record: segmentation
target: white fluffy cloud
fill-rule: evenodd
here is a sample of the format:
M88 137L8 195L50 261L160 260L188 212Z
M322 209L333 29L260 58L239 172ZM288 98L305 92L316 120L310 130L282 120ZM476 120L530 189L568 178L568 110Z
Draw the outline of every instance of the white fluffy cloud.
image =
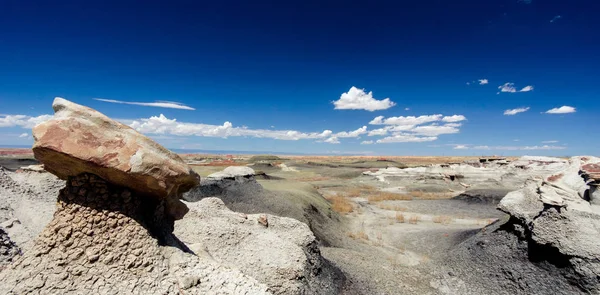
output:
M534 90L534 87L530 85L524 87L520 90L517 90L513 83L508 82L498 87L499 91L502 92L512 93L521 92L528 92Z
M382 139L377 140L377 143L395 143L416 142L424 142L433 141L437 140L437 137L433 136L429 137L423 137L417 136L410 134L403 134L399 133Z
M29 136L29 134L27 133L23 133L18 136L20 138L24 138Z
M458 122L466 120L466 117L462 115L453 115L451 116L446 116L442 118L442 121L447 122Z
M516 115L516 114L528 111L531 108L529 107L521 107L523 108L509 109L504 111L504 115Z
M440 114L433 115L411 116L388 117L379 116L371 120L370 124L375 125L388 125L382 128L372 130L367 134L370 136L382 136L391 135L377 141L377 143L408 142L423 142L436 140L438 135L460 133L458 127L462 126L460 122L466 120L466 116L459 115L444 116ZM446 124L440 125L437 122L446 122ZM433 123L428 125L423 124Z
M393 102L388 98L382 100L378 100L373 97L372 92L366 93L364 89L359 89L353 86L352 86L348 92L342 94L339 100L333 102L335 109L343 109L364 110L371 111L382 110L389 109L397 104Z
M180 103L174 102L165 101L149 102L130 102L108 99L98 98L94 98L95 100L112 103L121 104L133 105L144 106L156 107L167 108L187 110L195 110L195 109L186 105Z
M334 134L335 137L342 138L352 138L357 137L363 134L367 133L367 126L364 126L356 130L348 132L345 131Z
M244 127L233 127L232 123L227 121L222 125L215 125L196 123L191 123L177 122L176 119L168 119L162 114L159 116L153 116L149 118L134 120L128 125L142 133L149 134L169 134L183 136L196 136L217 137L228 138L226 137L244 136L260 138L269 138L281 140L324 139L332 137L333 133L331 130L325 130L321 132L312 132L308 133L291 130L252 129ZM363 128L349 132L339 132L347 137L351 137Z
M340 142L337 137L333 136L334 137L331 137L323 141L324 142L332 144L340 144Z
M554 108L547 111L544 113L551 114L559 114L574 113L576 112L576 108L569 106L562 106L558 108Z
M367 145L374 144L374 141L370 140L366 141L362 141L361 144L363 145Z
M463 149L468 149L470 148L466 145L457 145L452 149L460 149L458 150Z
M427 125L425 126L418 126L410 130L410 132L414 133L415 135L432 136L436 136L444 134L454 134L459 132L460 130L457 128L453 126L441 125Z
M526 92L533 91L534 89L534 87L530 85L524 87L518 92Z
M412 126L438 121L444 117L440 114L436 114L434 115L424 115L416 117L417 116L404 116L384 118L384 116L379 116L370 121L369 124L376 125L402 125L406 126L407 125Z
M480 79L478 80L480 85L485 85L489 83L488 79Z
M20 127L29 129L42 122L49 120L53 116L49 115L42 115L35 117L24 115L5 115L0 117L0 127Z

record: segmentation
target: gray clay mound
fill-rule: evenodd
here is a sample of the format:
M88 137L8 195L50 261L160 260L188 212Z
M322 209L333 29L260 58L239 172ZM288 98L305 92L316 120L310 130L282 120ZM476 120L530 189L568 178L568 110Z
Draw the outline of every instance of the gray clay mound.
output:
M231 210L248 214L266 213L280 216L293 218L307 224L314 233L318 240L325 245L337 245L343 232L339 215L330 209L330 205L318 192L315 188L308 184L296 183L277 180L268 180L269 186L275 189L267 190L252 176L247 175L226 178L214 179L206 178L201 181L201 185L184 194L183 199L192 203L208 197L219 197L226 205Z

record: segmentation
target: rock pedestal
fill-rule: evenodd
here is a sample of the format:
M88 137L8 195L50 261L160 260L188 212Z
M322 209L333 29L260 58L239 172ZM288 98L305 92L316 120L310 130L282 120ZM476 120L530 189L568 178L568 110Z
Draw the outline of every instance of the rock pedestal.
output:
M265 287L235 271L225 269L211 261L200 261L197 256L185 253L188 249L172 235L173 218L165 214L164 200L148 198L126 188L112 184L90 173L68 178L66 187L61 190L54 218L40 235L32 248L0 274L0 294L183 294L204 294L212 291L216 294L250 293L264 294ZM231 285L222 286L223 281Z
M166 199L167 213L177 219L181 219L187 212L187 208L179 199L184 192L199 184L199 178L178 155L168 150L129 127L114 120L90 108L76 104L61 98L55 98L52 106L55 112L53 118L34 127L32 133L35 140L33 151L36 158L43 163L45 169L62 179L86 173L94 174L111 183L129 188L146 196Z

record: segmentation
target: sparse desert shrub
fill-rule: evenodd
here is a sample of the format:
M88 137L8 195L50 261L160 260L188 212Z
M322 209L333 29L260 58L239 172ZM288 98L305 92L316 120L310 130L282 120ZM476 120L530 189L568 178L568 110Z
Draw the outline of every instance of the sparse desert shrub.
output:
M417 222L421 220L420 216L416 215L414 215L409 218L409 223L412 224L417 224Z
M395 218L397 222L402 223L404 223L405 222L405 218L403 214L399 212L396 212Z
M367 240L368 242L369 238L368 235L363 231L365 230L362 230L356 233L348 232L347 236L353 239L363 240Z
M449 216L436 216L432 218L432 220L434 223L447 224L451 223L453 220L453 218Z
M406 211L407 209L408 208L396 205L381 204L377 204L377 207L384 210L397 211Z
M351 198L358 197L360 196L362 192L360 188L358 187L354 187L349 189L348 188L346 196Z
M365 230L362 230L357 233L357 238L365 240L369 240L369 236L363 231Z
M326 197L327 200L331 202L331 209L339 213L348 213L353 212L353 207L351 203L347 199L347 198L342 195L338 194L331 196Z
M405 194L399 194L395 193L378 191L371 194L367 198L369 203L384 201L403 200L413 200L412 196Z

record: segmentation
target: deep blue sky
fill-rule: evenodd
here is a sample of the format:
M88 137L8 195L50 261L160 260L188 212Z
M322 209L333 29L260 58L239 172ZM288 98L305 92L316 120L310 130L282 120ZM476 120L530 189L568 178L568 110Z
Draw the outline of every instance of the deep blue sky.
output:
M94 108L112 117L129 122L161 114L178 122L221 125L228 120L235 127L246 126L250 129L287 130L309 133L352 131L366 125L369 131L386 126L368 124L376 116L464 115L467 120L460 121L459 133L438 135L431 141L359 144L364 141L376 141L392 135L338 138L339 144L321 142L332 137L291 140L268 139L245 136L211 137L167 133L160 135L141 130L171 148L189 148L317 153L360 153L418 155L465 154L529 154L554 155L599 154L600 138L593 133L600 103L598 86L600 75L600 1L503 0L425 1L216 1L0 1L0 128L0 145L32 143L27 125L13 122L4 115L38 116L52 113L51 102L56 95ZM332 103L353 86L373 92L374 99L390 98L396 105L384 110L336 110ZM171 101L187 105L195 111L108 103L92 99L99 98L131 102ZM511 81L518 90L530 84L534 91L497 94L499 86ZM544 114L548 110L562 106L575 107L576 113ZM503 116L504 110L529 107L528 111L511 116ZM477 79L487 79L489 84L479 85ZM424 124L444 125L443 120ZM453 149L460 144L468 149Z

